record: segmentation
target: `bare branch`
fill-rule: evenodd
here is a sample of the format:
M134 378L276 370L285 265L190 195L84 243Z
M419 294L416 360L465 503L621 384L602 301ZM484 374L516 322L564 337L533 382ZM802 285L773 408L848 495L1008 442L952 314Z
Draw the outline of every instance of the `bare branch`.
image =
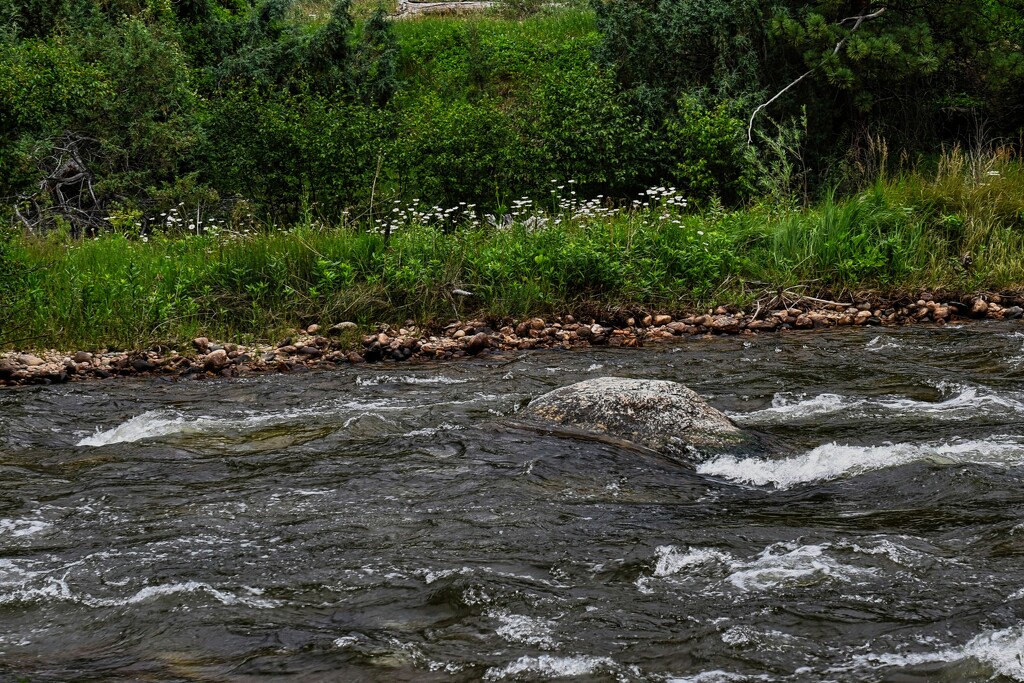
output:
M753 129L754 121L757 115L793 87L817 70L824 63L823 59L819 64L809 70L790 83L768 100L757 107L751 115L748 125L748 144L752 144ZM853 33L859 29L864 21L876 18L884 13L887 9L883 7L875 12L854 17L849 17L838 22L839 26L851 20L856 22L847 35L842 38L835 46L830 56L837 55Z
M25 217L18 208L17 203L16 202L13 208L16 216L25 226L27 230L30 234L34 233L33 226Z

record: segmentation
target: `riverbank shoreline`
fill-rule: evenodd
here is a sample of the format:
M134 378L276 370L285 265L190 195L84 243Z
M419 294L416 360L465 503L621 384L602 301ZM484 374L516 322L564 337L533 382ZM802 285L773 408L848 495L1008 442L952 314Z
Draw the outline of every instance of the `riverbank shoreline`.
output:
M633 347L686 337L776 333L856 326L895 327L914 324L946 325L950 323L986 320L1012 320L1024 318L1024 294L979 293L958 297L926 293L893 299L866 297L859 301L839 302L807 297L746 311L727 305L706 312L681 315L646 313L624 313L580 320L571 315L510 321L481 320L453 321L442 329L426 330L410 322L399 329L383 323L370 330L360 330L354 322L342 322L329 327L313 324L274 344L243 345L197 337L188 349L173 349L161 346L127 351L47 351L39 353L11 351L0 354L0 386L42 385L126 377L159 376L182 380L310 370L365 363L455 359L511 351L560 348L569 349L596 346Z

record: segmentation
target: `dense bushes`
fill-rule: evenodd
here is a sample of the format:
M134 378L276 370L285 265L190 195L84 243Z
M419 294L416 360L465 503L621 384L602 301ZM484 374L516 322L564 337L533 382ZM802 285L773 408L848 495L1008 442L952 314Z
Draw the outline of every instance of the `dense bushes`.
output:
M797 192L803 200L855 176L870 185L877 170L871 147L882 138L909 158L936 152L940 144L972 136L1016 136L1024 116L1024 59L1019 48L1024 22L1018 6L986 0L887 4L748 0L592 0L592 12L575 2L542 11L537 3L505 3L501 15L394 22L364 6L355 20L351 0L318 3L300 11L293 0L0 0L0 195L13 222L82 232L115 229L141 235L169 222L160 218L182 202L195 211L196 231L206 213L227 219L238 205L267 222L379 214L396 198L451 205L461 201L504 213L519 196L547 199L554 181L574 180L576 192L620 202L646 187L664 183L680 188L700 206L736 206L767 194L772 202ZM807 75L755 118L750 146L746 126L755 108L803 74Z
M677 153L651 159L662 174L701 193L742 196L749 157L741 152L747 136L726 133L739 121L727 122L726 114L745 123L755 109L794 83L753 122L753 137L778 135L774 121L787 123L805 117L807 132L800 153L820 187L846 179L838 172L864 166L872 138L884 137L895 148L915 153L935 153L940 142L979 135L978 121L985 121L987 135L1017 137L1024 117L1020 92L1024 91L1024 59L1018 38L1024 17L1020 4L975 0L968 2L825 2L745 0L594 0L602 40L600 55L637 110L657 130L661 122L672 133L695 123L698 127L689 140L711 138L716 149L695 150L698 158Z

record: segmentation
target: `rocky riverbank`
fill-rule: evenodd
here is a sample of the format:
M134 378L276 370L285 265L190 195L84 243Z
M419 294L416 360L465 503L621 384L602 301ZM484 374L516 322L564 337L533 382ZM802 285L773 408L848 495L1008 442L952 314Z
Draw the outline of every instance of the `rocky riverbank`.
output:
M859 325L947 324L954 321L987 319L1008 320L1024 317L1020 295L986 294L954 298L924 293L918 297L884 301L873 299L844 303L805 297L787 305L743 311L724 306L703 314L679 315L644 313L583 320L567 315L548 320L533 318L521 321L456 321L439 330L427 331L409 322L399 329L380 324L371 334L361 334L355 322L343 322L329 327L313 324L274 345L244 345L214 342L204 337L194 339L190 349L179 350L162 347L133 351L9 353L0 354L0 386L47 384L116 377L157 375L180 379L201 379L217 376L230 377L263 372L301 372L312 368L385 361L440 360L518 350L596 346L638 347L648 343L685 336L772 333L783 331Z

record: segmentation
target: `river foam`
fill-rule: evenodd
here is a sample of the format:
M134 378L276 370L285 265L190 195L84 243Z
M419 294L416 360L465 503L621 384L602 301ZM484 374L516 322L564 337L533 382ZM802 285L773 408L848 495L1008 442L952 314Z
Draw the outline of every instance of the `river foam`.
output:
M697 469L699 473L740 483L761 486L771 485L780 490L803 484L833 480L839 478L924 461L940 464L970 464L1008 467L1024 465L1024 444L1018 437L996 436L985 439L949 443L921 444L900 443L871 446L842 445L834 442L819 446L802 455L778 459L725 455L698 465Z

